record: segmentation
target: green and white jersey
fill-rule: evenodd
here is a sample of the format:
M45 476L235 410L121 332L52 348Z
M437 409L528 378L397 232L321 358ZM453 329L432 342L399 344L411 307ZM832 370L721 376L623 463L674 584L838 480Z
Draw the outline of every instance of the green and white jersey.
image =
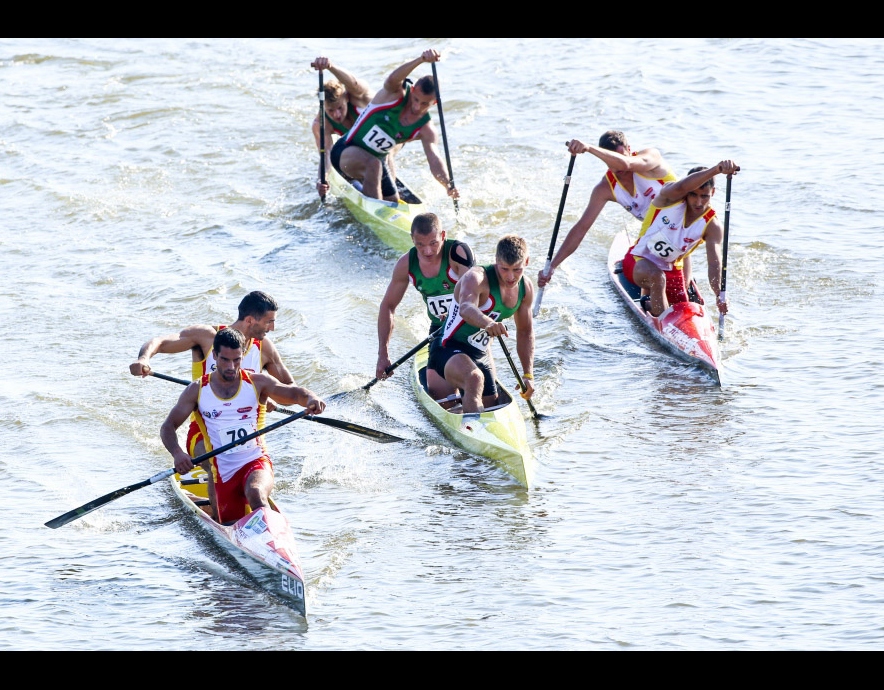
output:
M406 83L404 96L396 101L384 104L368 104L344 138L348 145L356 145L380 159L385 158L394 146L413 140L419 135L421 129L430 119L429 112L416 122L408 126L400 124L400 117L406 105L412 86Z
M330 125L333 130L333 132L341 136L345 135L348 130L343 123L337 121L330 117L327 112L324 113L326 122ZM353 104L348 102L347 116L354 118L354 119L358 117L359 111Z
M455 240L447 239L444 243L440 269L437 275L428 278L421 272L417 250L413 248L409 251L408 266L408 272L410 281L422 296L427 306L427 314L431 321L431 331L437 329L443 325L447 317L448 311L453 300L453 293L458 277L450 263L450 257L453 247L461 243Z
M449 311L442 337L442 346L455 342L465 343L483 352L487 350L490 338L485 331L465 322L460 314L460 304L454 303ZM516 304L512 307L507 307L503 301L494 264L483 267L489 283L489 295L484 304L479 307L483 314L487 315L495 321L500 322L512 316L521 306L525 293L525 278L521 278L519 282L519 292Z

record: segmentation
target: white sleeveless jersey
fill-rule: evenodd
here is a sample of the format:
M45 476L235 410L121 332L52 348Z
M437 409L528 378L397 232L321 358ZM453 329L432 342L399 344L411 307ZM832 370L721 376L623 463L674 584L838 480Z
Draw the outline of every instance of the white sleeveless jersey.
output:
M263 369L262 353L261 349L262 345L262 341L252 339L245 351L240 368L251 373L261 373ZM193 362L192 371L193 381L206 374L212 373L216 370L217 364L212 349L201 362ZM228 326L221 325L217 327L218 331L222 330Z
M665 272L680 266L682 259L697 247L704 239L706 228L715 215L714 209L709 210L686 228L684 224L687 205L684 200L673 205L662 208L653 207L651 212L645 219L637 242L631 253L635 256L650 260Z
M216 396L210 385L210 373L201 378L198 399L198 423L203 429L207 451L223 446L257 431L259 427L259 406L256 390L248 372L240 370L240 387L231 399L223 399ZM222 480L226 482L242 467L251 461L267 455L262 437L262 435L216 456L213 461Z
M633 185L636 193L631 194L625 189L612 171L608 170L606 174L606 178L617 202L638 219L643 220L653 200L665 184L676 180L675 175L670 171L662 178L648 178L633 172Z

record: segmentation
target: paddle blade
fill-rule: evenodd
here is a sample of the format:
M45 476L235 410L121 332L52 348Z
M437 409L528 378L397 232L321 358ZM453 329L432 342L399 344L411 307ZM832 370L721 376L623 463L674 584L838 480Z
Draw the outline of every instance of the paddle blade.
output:
M171 476L175 470L171 468L141 482L116 490L59 516L45 523L47 527L55 529L65 525L115 500L144 487Z
M307 416L308 420L329 426L359 436L372 439L380 443L388 443L404 441L405 439L377 430L366 427L341 420L319 417L315 417Z
M538 315L540 310L544 292L544 288L539 288L535 302L533 312L533 316L535 319Z

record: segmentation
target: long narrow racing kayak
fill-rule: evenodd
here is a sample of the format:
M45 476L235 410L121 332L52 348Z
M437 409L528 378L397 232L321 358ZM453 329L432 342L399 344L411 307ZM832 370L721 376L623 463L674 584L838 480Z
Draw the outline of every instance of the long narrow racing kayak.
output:
M691 301L672 305L657 318L643 309L640 302L641 288L625 278L622 269L622 260L631 244L625 230L616 235L609 250L608 263L609 274L613 284L634 315L663 347L680 359L706 369L717 383L721 385L721 361L715 324L693 280L690 292Z
M305 585L298 550L288 522L271 500L272 509L261 508L248 514L231 525L223 525L215 521L210 514L207 482L209 478L205 471L198 467L185 475L174 474L171 479L175 493L186 507L197 516L201 525L213 535L218 543L224 547L257 582L270 592L279 597L299 613L306 617Z
M332 193L341 199L358 221L366 225L388 246L403 253L409 250L413 245L410 234L413 217L427 211L425 204L400 179L396 180L398 192L402 201L398 204L365 196L358 188L346 180L332 167L328 174L328 181Z
M535 462L528 442L525 421L517 404L504 386L498 381L498 404L488 408L480 416L478 422L473 424L471 429L462 428L463 420L462 409L458 401L447 410L433 398L426 390L426 370L428 358L428 347L423 347L414 358L411 379L416 396L424 408L445 434L460 447L468 451L497 461L525 487L530 488L534 478Z

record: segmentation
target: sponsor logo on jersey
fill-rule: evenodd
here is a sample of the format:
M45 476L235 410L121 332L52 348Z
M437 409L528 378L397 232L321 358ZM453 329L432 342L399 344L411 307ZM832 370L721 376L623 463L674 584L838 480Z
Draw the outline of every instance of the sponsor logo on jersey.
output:
M248 412L252 410L252 406L246 406L248 407L237 408L237 413L243 414Z

